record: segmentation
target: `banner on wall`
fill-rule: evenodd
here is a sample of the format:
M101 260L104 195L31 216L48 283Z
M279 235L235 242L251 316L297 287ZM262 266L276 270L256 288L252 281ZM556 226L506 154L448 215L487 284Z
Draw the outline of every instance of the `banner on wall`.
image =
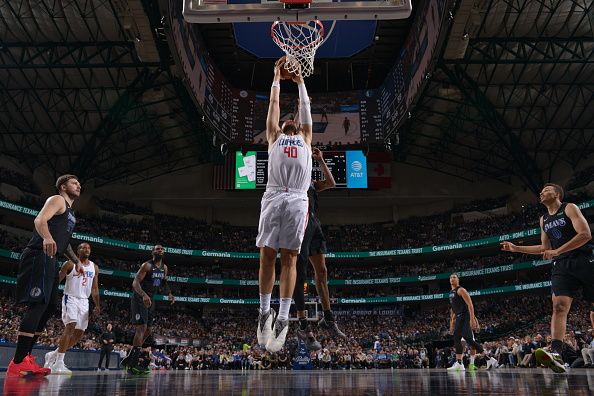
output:
M330 286L336 286L345 285L349 286L366 285L394 284L424 282L449 279L450 272L437 274L410 276L381 278L363 279L331 279L327 281ZM465 278L469 277L482 276L512 271L524 270L551 265L551 260L532 260L534 261L515 263L506 265L469 270L457 272L459 276ZM187 277L169 276L168 279L171 282L193 284L218 285L239 286L258 286L258 280L236 279L228 279L196 278ZM106 268L100 268L99 273L105 275L132 279L136 276L134 272L125 271ZM4 249L0 249L0 257L6 257L17 260L19 259L20 253L12 252ZM314 282L311 278L308 282L308 286L315 286ZM275 285L280 284L276 280Z
M499 242L540 235L540 227L475 240L456 242L442 245L364 252L330 252L326 254L326 258L337 258L350 259L374 257L389 257L413 255L458 250L499 244ZM225 252L165 247L166 253L190 256L236 259L259 259L259 253ZM134 250L151 251L154 245L129 242L74 232L71 238L81 241ZM0 200L0 208L6 209L32 216L36 216L38 211L5 201ZM594 207L594 199L576 205L583 210Z
M409 302L435 300L445 299L449 298L449 293L436 293L434 294L403 296L392 296L372 298L337 298L334 302L338 304L356 304ZM480 296L523 291L551 287L551 281L543 281L528 284L514 285L472 291L468 291L471 296ZM224 304L247 305L256 305L260 303L259 299L225 298L194 297L186 296L175 296L175 301L180 302L207 304ZM131 292L100 289L100 295L108 297L123 298L129 298L133 295ZM4 276L0 276L0 283L16 285L16 278ZM168 296L162 295L154 295L153 301L169 301ZM65 285L60 285L58 289L63 290Z

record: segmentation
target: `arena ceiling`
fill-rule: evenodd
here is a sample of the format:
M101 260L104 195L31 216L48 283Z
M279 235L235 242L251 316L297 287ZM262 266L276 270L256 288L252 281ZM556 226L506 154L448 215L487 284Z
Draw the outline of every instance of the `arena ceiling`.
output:
M167 43L157 4L135 0L51 1L11 0L0 2L0 106L1 152L16 158L32 170L43 164L50 166L55 173L73 172L84 180L94 179L101 185L116 180L133 183L210 160L210 137L182 83L172 70L173 62Z
M587 0L481 0L476 2L464 0L460 4L443 53L409 121L399 133L396 149L399 159L410 164L433 169L473 181L483 178L493 178L505 181L515 174L533 191L539 191L543 181L549 181L554 167L563 161L574 167L594 149L594 2ZM396 135L391 141L396 144Z
M54 1L13 0L0 3L0 152L16 158L32 170L45 163L58 173L68 170L103 185L117 180L131 184L210 161L213 148L211 137L177 73L166 36L167 28L156 0L114 0ZM454 19L442 52L409 121L390 138L397 160L473 181L491 177L506 182L516 174L534 191L561 160L575 167L580 159L594 150L594 114L592 107L594 88L594 6L590 0L461 0L453 11ZM379 41L350 59L330 60L311 81L312 92L378 87L397 57L411 21L383 21L378 24ZM250 89L263 89L258 84L268 85L270 68L271 61L259 61L235 46L230 25L212 25L199 27L220 69L233 81L250 82ZM339 87L326 74L330 69L348 83Z

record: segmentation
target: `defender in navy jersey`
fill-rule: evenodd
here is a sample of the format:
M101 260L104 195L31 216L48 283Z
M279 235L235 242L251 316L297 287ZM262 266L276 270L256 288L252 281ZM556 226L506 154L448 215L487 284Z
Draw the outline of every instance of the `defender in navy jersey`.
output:
M162 290L168 294L170 303L173 304L175 301L167 281L168 271L167 265L163 263L163 259L165 250L162 245L158 244L153 247L152 254L153 258L142 264L133 281L133 295L131 299L131 321L136 327L133 343L133 348L128 357L122 361L122 365L128 368L134 373L139 373L146 370L139 363L139 359L141 351L141 347L150 334L155 312L155 302L153 299L155 293Z
M38 337L44 329L48 320L54 313L59 303L58 294L58 273L59 269L58 258L63 255L74 263L76 275L81 271L80 262L69 243L72 234L76 223L76 219L72 207L74 200L80 196L81 186L76 175L63 175L58 178L55 186L59 193L48 198L34 221L34 228L32 237L20 258L19 269L17 277L16 298L18 303L26 304L27 308L23 316L19 327L17 345L14 357L7 370L7 377L14 377L35 374L47 375L51 369L39 367L30 353Z
M318 326L329 330L332 335L339 337L345 337L344 333L339 329L330 305L330 300L327 282L327 269L325 261L326 247L326 240L319 220L316 215L318 210L318 193L335 187L336 183L330 170L325 162L323 154L318 148L313 148L313 157L319 164L324 175L324 180L313 181L308 190L309 210L309 219L298 258L297 263L297 276L296 285L293 296L299 321L299 327L296 334L305 344L308 350L313 351L321 349L321 345L316 339L308 324L305 314L305 306L304 285L307 280L307 270L308 262L313 263L316 289L324 312L323 318L318 322Z
M502 250L528 254L543 255L543 259L551 259L553 263L551 278L553 311L551 321L552 353L539 348L535 353L537 360L556 372L566 372L561 355L563 351L563 339L565 335L567 318L573 299L577 297L580 290L584 299L592 304L590 318L594 327L594 246L589 225L578 207L574 204L562 202L564 194L563 188L556 184L550 183L545 185L540 194L540 201L546 207L547 211L540 219L541 235L541 244L530 246L518 246L510 242L501 242Z
M477 330L479 327L478 321L475 315L474 308L471 297L465 288L461 287L459 283L459 278L457 274L452 274L450 277L451 290L449 294L449 300L451 308L450 325L450 332L453 336L456 355L456 362L447 370L454 371L464 371L463 358L464 347L461 340L464 339L471 349L469 370L476 370L475 361L476 354L483 354L483 347L474 339L473 329ZM498 362L494 359L490 358L488 363L488 367Z

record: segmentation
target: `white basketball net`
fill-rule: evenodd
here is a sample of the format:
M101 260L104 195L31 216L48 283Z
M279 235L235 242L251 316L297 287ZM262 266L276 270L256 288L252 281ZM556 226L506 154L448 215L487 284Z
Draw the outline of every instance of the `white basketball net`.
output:
M286 55L286 61L284 67L291 73L300 74L304 78L309 76L313 73L314 67L314 59L317 48L324 42L324 28L322 23L316 20L308 23L302 22L287 22L277 21L272 24L271 30L273 41L283 50Z

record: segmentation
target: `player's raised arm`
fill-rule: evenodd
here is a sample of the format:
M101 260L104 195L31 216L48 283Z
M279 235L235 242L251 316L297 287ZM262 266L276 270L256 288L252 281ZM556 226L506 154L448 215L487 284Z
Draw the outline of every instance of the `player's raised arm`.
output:
M59 272L59 282L61 283L65 278L70 271L74 268L74 263L69 260L64 262Z
M322 151L318 148L313 148L312 153L314 159L318 162L322 169L324 176L324 180L316 181L314 183L314 187L317 193L328 189L335 188L336 184L335 180L330 170L325 162Z
M280 68L284 65L284 61L277 61L274 68L274 76L270 93L270 99L266 125L266 138L270 146L276 141L280 132L279 122L280 120L280 83L281 77Z
M297 83L299 92L299 113L298 117L303 133L304 140L306 144L311 145L312 139L313 122L311 112L311 104L303 78L301 75L296 75L293 79L294 82Z

